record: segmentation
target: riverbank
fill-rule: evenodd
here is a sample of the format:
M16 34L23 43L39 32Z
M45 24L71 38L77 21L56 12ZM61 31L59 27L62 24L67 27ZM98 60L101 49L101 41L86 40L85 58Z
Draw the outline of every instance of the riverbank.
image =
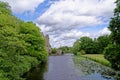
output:
M105 59L103 54L84 54L86 55L81 55L82 57L87 58L94 61L106 66L111 67L111 65L109 61Z
M92 76L93 80L95 78L97 78L97 79L98 80L107 80L105 79L110 80L120 80L120 72L116 71L115 71L109 67L103 65L90 59L80 56L75 56L74 58L74 62L76 66L79 70L83 72L84 76L85 74L86 76L84 80L89 80L90 77L88 76ZM102 79L99 78L99 79L96 77L99 75L100 76L101 74Z

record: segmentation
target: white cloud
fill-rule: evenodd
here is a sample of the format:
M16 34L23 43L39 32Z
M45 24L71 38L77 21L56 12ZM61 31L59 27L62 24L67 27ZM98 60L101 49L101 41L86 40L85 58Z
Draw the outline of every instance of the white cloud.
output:
M90 34L88 33L84 33L80 31L76 30L72 29L74 30L69 31L60 35L63 37L61 38L66 39L64 38L69 39L76 39L81 37L82 36L90 36Z
M56 47L65 46L72 46L75 41L81 37L86 36L93 38L97 38L99 36L105 35L109 35L111 33L108 28L104 28L99 31L95 33L93 33L85 32L87 33L76 30L73 30L65 32L62 33L58 35L59 34L50 35L50 40L52 47Z
M56 2L52 5L51 6L43 15L38 18L37 22L40 24L45 24L51 26L49 25L53 26L52 25L60 26L60 25L64 26L68 25L68 27L77 26L81 27L84 26L90 26L100 24L105 22L102 20L108 20L112 15L113 10L115 6L114 5L114 1L116 0L83 0L85 1L81 0L61 0L58 2Z
M40 3L44 2L44 0L0 0L1 1L8 2L11 7L12 11L15 13L23 13L28 11L33 12L35 11L35 7L36 9Z
M102 29L102 30L98 32L98 35L106 35L111 33L109 29L107 28L106 28Z
M95 33L91 33L90 36L92 38L96 38L103 35L110 35L111 31L106 27L102 29Z
M88 32L83 32L79 30L82 28L91 27L106 24L108 24L109 21L111 16L113 15L113 11L115 7L115 3L114 5L115 0L60 0L51 5L49 9L42 15L37 18L36 21L36 22L40 27L44 33L45 34L49 34L51 39L50 41L53 47L58 47L62 45L69 46L71 46L75 40L79 38L84 35L85 36L96 37L100 35L107 34L109 34L110 33L107 28L105 28L101 31L97 32L95 35L91 34Z
M93 34L89 32L84 32L80 29L83 28L90 27L94 27L99 25L108 24L109 21L111 16L113 15L113 11L115 7L115 3L114 5L115 0L61 0L53 2L53 0L51 5L46 12L39 16L36 20L36 24L40 27L44 34L49 34L50 36L50 41L52 46L55 47L63 46L63 45L67 46L71 46L75 40L83 36L96 37L100 35L107 34L111 33L110 32L107 28L105 28L102 30L101 30L95 34L93 33ZM15 13L19 13L20 14L26 12L34 12L39 5L40 4L46 0L0 0L0 1L4 1L9 3L13 12ZM51 4L51 1L49 1L50 2Z
M76 40L77 39L78 39L83 36L89 36L90 38L90 34L88 33L84 33L80 31L76 30L72 30L64 32L63 32L59 34L56 34L50 35L50 40L52 47L56 47L65 46L72 46L73 44Z

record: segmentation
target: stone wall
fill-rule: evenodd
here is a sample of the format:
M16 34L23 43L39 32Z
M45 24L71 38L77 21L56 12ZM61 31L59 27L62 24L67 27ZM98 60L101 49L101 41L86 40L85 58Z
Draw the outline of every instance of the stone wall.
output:
M49 54L51 54L52 51L51 46L49 42L49 35L47 35L45 36L46 42L46 48Z

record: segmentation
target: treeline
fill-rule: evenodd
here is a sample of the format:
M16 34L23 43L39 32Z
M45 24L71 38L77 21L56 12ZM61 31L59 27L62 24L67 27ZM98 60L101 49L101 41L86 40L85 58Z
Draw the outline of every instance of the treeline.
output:
M63 51L63 53L72 53L72 47L64 46L60 47L59 49Z
M120 0L116 0L116 8L114 10L114 15L111 19L110 24L109 22L109 27L108 27L111 32L111 33L112 34L108 35L101 36L96 39L94 39L94 40L88 37L83 37L78 40L74 43L73 50L73 51L75 55L82 54L104 54L105 58L109 61L110 61L111 65L111 67L117 70L120 70Z
M93 39L89 37L84 36L86 37L82 37L75 42L73 46L73 52L75 55L84 54L102 54L104 50L107 46L107 45L111 43L110 41L110 37L107 35L103 35L105 36L101 36L96 39Z
M62 52L63 54L68 53L72 53L72 47L64 46L63 46L59 48L52 48L52 54L56 54L58 50L62 50Z
M8 4L0 1L0 80L22 80L24 79L20 77L24 74L24 73L28 71L33 67L37 66L38 64L46 62L47 58L47 54L48 56L45 46L45 40L40 31L40 30L34 23L30 22L25 22L19 19L12 15L12 13Z

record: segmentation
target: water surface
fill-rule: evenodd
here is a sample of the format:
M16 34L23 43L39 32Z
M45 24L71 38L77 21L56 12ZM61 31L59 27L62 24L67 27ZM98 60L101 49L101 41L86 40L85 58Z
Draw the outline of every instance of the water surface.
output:
M27 77L27 80L120 80L120 78L118 78L119 75L116 76L116 73L112 70L109 68L99 64L93 61L87 60L75 64L74 61L74 55L72 54L64 54L66 55L58 56L50 56L47 64L39 66L28 73L26 77Z

